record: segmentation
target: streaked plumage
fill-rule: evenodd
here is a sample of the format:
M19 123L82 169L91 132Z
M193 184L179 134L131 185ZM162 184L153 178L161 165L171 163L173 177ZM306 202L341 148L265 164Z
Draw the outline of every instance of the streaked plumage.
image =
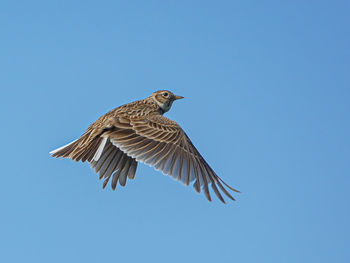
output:
M151 166L165 174L170 176L186 185L194 182L193 186L199 194L202 189L207 199L211 201L209 190L209 184L220 201L225 202L217 187L218 186L225 195L234 200L230 193L224 188L226 187L235 192L239 192L226 184L222 179L218 177L194 146L186 134L177 123L163 116L172 106L173 101L183 98L165 90L153 93L145 99L133 102L114 109L99 118L89 126L82 136L69 144L50 152L53 157L69 158L76 161L89 162L95 173L99 173L99 179L104 179L103 186L104 189L111 177L111 186L114 191L119 181L120 186L125 186L127 178L134 179L138 162L142 162Z

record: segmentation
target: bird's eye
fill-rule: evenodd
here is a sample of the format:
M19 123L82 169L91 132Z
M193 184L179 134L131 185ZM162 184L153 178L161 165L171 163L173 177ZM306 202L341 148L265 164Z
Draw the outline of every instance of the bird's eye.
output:
M168 97L169 94L166 92L164 93L163 94L164 97Z

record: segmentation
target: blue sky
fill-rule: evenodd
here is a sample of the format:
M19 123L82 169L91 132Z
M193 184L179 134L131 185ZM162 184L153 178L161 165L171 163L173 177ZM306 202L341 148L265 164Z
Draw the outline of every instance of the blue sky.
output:
M3 1L0 5L0 61L2 164L0 191L0 262L239 262L350 262L349 242L350 132L349 120L350 80L350 5L347 1ZM168 89L186 98L175 103L167 116L180 124L218 175L243 193L235 196L237 201L223 205L217 199L210 203L190 187L185 187L147 166L139 165L135 179L122 188L102 190L101 183L88 164L50 158L48 152L78 137L92 121L112 108L147 96L157 89Z

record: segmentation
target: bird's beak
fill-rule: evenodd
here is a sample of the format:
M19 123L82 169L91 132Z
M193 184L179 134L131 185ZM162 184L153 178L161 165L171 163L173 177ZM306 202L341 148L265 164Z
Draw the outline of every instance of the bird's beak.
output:
M179 96L175 95L174 98L174 100L183 99L184 97L183 96Z

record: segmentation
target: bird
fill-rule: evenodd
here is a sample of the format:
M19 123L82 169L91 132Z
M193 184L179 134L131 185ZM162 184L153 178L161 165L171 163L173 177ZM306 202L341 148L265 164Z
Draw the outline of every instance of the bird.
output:
M137 168L139 162L146 164L179 181L186 185L192 183L196 192L203 192L208 201L212 201L209 189L209 185L220 201L226 203L221 193L222 191L230 200L235 200L228 190L239 193L241 192L231 187L220 178L213 170L198 151L182 128L174 121L162 116L172 108L173 102L184 98L166 90L160 90L152 93L149 97L123 105L112 110L103 115L90 125L80 137L72 142L50 152L52 157L68 158L77 162L86 160L103 181L102 187L105 188L111 178L111 187L114 191L118 183L122 186L126 185L127 178L134 179Z

